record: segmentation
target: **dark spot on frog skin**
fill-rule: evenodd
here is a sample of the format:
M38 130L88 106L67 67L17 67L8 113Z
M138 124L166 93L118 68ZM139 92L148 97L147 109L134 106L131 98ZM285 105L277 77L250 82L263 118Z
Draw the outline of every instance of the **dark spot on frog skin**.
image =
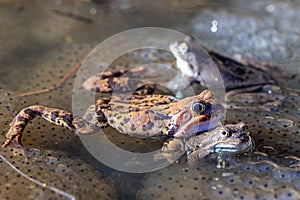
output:
M175 127L173 126L169 132L168 130L168 136L172 137L174 135L175 131ZM166 129L168 129L167 126Z
M58 112L56 111L52 113L51 114L51 121L55 122L55 121L58 116Z
M153 114L156 113L152 110L147 110L147 115L149 113Z
M108 80L108 85L113 86L114 84L113 77L109 77Z
M131 131L135 131L136 129L135 125L133 124L131 124Z
M106 124L107 122L107 118L103 115L99 115L97 118L98 124Z
M147 125L148 123L148 129L151 129L154 125L155 124L150 121L148 121Z
M26 118L22 116L19 116L17 120L18 121L24 122L24 124L27 124L29 120Z
M73 129L75 129L74 125L73 124L73 115L69 114L67 116L66 114L63 118L64 122L68 125L67 126Z
M146 125L143 125L142 128L143 131L146 131L148 129Z
M130 113L131 112L139 112L140 110L140 108L134 107L134 108L130 106L128 108Z
M25 115L26 114L31 118L33 118L35 115L36 114L35 111L32 110L28 108L29 109L24 110Z
M119 77L125 73L122 71L117 71L112 73L112 77Z
M130 118L124 118L123 122L126 124L127 123L130 121Z
M100 93L98 92L100 92L100 88L97 86L96 88L95 86L94 92Z
M154 120L166 120L171 118L172 117L164 114L156 113L155 117L154 115Z
M116 122L114 120L110 119L109 122L110 124L114 124Z

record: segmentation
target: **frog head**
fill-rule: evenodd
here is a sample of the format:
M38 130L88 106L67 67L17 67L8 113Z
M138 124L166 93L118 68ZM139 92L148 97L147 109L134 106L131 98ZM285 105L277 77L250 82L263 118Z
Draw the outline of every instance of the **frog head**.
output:
M210 90L203 90L199 95L191 97L186 98L180 101L181 109L177 113L173 115L171 120L168 126L167 130L169 130L169 135L176 137L185 137L190 136L197 133L209 130L215 128L218 124L219 120L223 117L223 109L222 105L215 100Z
M188 77L192 77L196 78L200 75L199 67L198 67L200 63L204 63L209 57L207 53L206 52L196 40L192 37L187 37L182 41L178 41L172 42L169 46L169 48L174 57L176 58L177 66L181 71L182 75Z
M191 145L192 149L203 151L204 150L211 153L237 153L245 151L249 149L253 146L253 142L249 134L247 126L244 122L239 122L241 123L235 124L219 125L217 128L209 132L206 132L195 137L188 141L189 145Z

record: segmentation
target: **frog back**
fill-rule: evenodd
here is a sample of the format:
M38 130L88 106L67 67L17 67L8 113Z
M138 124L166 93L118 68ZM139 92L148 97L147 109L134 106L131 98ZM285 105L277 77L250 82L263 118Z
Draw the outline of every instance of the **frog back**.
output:
M168 125L173 114L173 110L177 110L176 108L172 109L178 100L172 96L158 95L133 95L129 97L121 96L116 96L112 97L108 107L104 108L102 111L106 117L108 123L113 127L122 133L128 134L128 135L141 138L145 138L164 134L166 131L164 130L167 123Z

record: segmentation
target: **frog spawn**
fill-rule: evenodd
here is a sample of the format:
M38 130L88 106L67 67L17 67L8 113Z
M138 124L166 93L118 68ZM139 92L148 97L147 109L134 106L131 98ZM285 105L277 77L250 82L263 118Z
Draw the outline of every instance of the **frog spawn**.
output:
M71 132L64 128L52 125L46 121L38 117L29 123L25 131L22 140L26 149L34 147L39 149L29 149L26 155L15 155L7 149L1 149L1 154L4 158L0 160L0 165L4 169L0 176L0 196L9 199L15 199L21 196L26 196L27 199L69 199L73 196L81 198L89 197L95 199L112 199L116 198L117 193L111 181L102 179L102 175L97 172L104 169L97 160L93 159L83 146L80 140ZM74 66L80 62L79 59L84 57L91 47L87 46L79 46L67 45L64 51L60 52L60 56L52 58L57 62L43 63L43 69L33 71L29 79L16 79L13 84L9 81L12 77L4 77L1 81L7 84L9 83L9 87L18 88L13 92L3 89L7 87L1 85L0 92L0 120L1 126L5 133L15 113L20 109L33 104L41 104L55 106L70 109L70 93L65 91L72 91L74 75L60 88L49 93L42 94L37 96L31 96L20 98L13 98L17 94L45 89L49 85L54 85ZM128 137L110 128L103 130L108 138L119 147L126 150L136 152L147 152L159 149L162 145L162 142L156 141L150 141ZM33 178L43 184L45 183L66 193L65 195L55 192L49 188L34 183L21 175L7 164L3 159L7 159L12 165L19 168L21 172ZM150 58L147 60L153 62L153 52L149 51L141 53L132 52L129 57L134 60L140 60L140 58ZM119 66L124 66L128 62L126 57L117 62ZM5 139L4 134L1 134L1 144ZM94 168L85 163L87 160ZM84 158L84 162L75 158ZM29 190L25 189L30 184ZM13 191L18 191L12 196ZM64 151L58 151L58 149L64 149ZM126 181L126 187L130 184ZM66 152L71 155L67 156Z
M82 198L87 195L91 198L96 199L116 199L116 192L111 181L103 179L101 174L93 170L91 166L80 160L76 160L69 157L66 153L59 151L41 151L37 149L30 149L23 152L19 150L6 152L5 155L10 158L6 159L13 165L18 168L18 171L10 166L1 159L0 163L3 170L0 173L0 195L6 199L18 199L20 195L21 195L27 199L73 199ZM33 180L23 176L19 171L19 170L27 176L31 176Z
M182 163L177 164L146 176L143 183L145 189L139 191L138 196L137 194L138 199L197 199L201 198L210 199L288 199L297 199L299 194L299 187L300 175L299 170L277 165L276 162L264 160L256 162L241 159L235 167L224 170L221 170L211 166L211 163L199 162L197 167L189 168L182 168Z
M300 141L299 135L300 121L299 117L300 97L300 93L288 87L284 88L287 95L280 110L276 112L254 111L235 112L234 110L227 110L226 123L236 123L243 121L247 123L249 128L250 133L255 142L255 147L253 151L246 154L230 156L224 159L226 164L225 169L218 169L216 166L216 154L200 160L188 167L184 156L180 162L162 170L146 175L143 181L144 189L140 190L137 195L138 199L226 199L298 199L300 192L300 159L299 155L300 149L299 145Z
M148 174L144 181L144 187L146 188L138 193L138 198L145 199L149 196L169 197L168 191L181 191L181 194L174 194L174 198L179 197L198 197L199 193L206 195L212 199L217 196L229 198L233 193L235 198L241 198L254 197L252 192L245 190L246 186L242 186L243 182L252 185L254 181L258 185L255 189L260 195L258 198L262 199L270 197L274 198L285 197L290 198L294 197L295 192L299 192L299 181L297 175L292 186L284 180L281 185L282 187L274 189L275 180L280 179L282 174L273 175L267 180L265 176L270 176L269 168L275 169L265 162L267 160L277 167L275 161L281 167L277 169L285 169L284 177L296 177L290 173L292 167L296 167L300 164L295 157L279 157L278 152L290 153L296 156L299 152L297 135L299 135L299 119L296 119L292 116L297 116L297 109L299 106L299 95L288 96L284 104L283 112L239 112L229 111L227 117L227 123L237 123L240 121L247 121L249 128L256 141L256 149L259 153L253 154L249 162L242 162L243 167L239 167L237 172L230 168L232 173L243 174L238 176L233 182L241 184L233 184L229 185L226 180L234 177L232 174L225 174L226 181L223 175L216 176L217 172L221 172L215 169L216 163L216 158L211 159L208 167L202 169L203 164L203 160L198 161L202 171L195 169L186 169L182 167L174 171L178 174L165 171L172 171L173 167L164 169L159 177L161 183L156 185L158 189L147 182L157 178L156 173ZM38 118L31 122L31 126L27 127L23 141L24 145L28 147L43 147L43 149L64 149L70 153L76 148L76 152L79 152L80 156L85 156L81 142L71 133L63 128L51 125L43 120ZM141 152L147 148L154 147L158 149L162 144L150 144L143 140L130 138L111 129L104 130L111 141L122 148L136 152ZM64 85L63 90L57 90L45 95L39 95L39 102L45 104L54 106L69 107L69 99L68 94L62 91L71 90L71 81ZM15 100L8 97L7 101L21 108L29 104L28 102L35 102L37 97L28 97L16 103ZM56 77L52 77L55 73L49 73L52 69L48 71L38 72L35 73L40 73L37 77L38 80L42 79L57 80L64 72L59 73ZM51 177L39 179L40 176L35 176L36 179L45 182L50 183ZM251 175L255 167L260 169L258 174ZM29 90L39 89L41 85L34 85ZM269 193L276 189L276 196ZM7 110L3 113L11 115L11 111ZM68 173L62 164L60 169ZM196 179L201 180L201 184L192 180ZM40 189L39 195L43 195L44 190ZM63 57L60 62L68 62ZM293 136L292 144L288 139ZM225 161L230 165L235 162ZM207 182L214 180L214 181L207 186ZM26 172L26 164L22 171ZM184 174L189 174L187 179ZM197 185L189 190L191 186ZM69 193L74 194L71 189ZM246 172L252 169L251 173ZM252 163L260 163L258 167L257 164ZM59 188L64 190L63 186ZM50 192L50 196L54 194Z
M71 157L67 154L68 150L76 148L75 152L88 159L92 160L87 152L82 147L80 140L63 128L59 127L51 126L42 119L38 118L30 122L25 131L26 136L23 140L27 147L37 147L40 149L30 149L23 152L18 151L16 152L1 148L0 165L2 169L0 173L0 197L6 199L17 199L21 196L27 199L59 199L84 198L88 196L95 199L116 199L116 192L112 181L103 179L103 175L89 165L84 161L78 159L77 156ZM68 107L70 100L69 93L64 92L66 87L66 91L72 91L72 79L64 85L64 90L59 89L45 95L32 96L21 98L15 98L14 96L23 92L39 90L49 84L55 84L61 77L67 73L69 69L79 61L77 57L80 51L84 51L82 47L75 47L69 46L69 48L74 50L61 53L64 55L68 55L67 58L61 56L55 60L59 62L53 66L49 62L49 68L45 63L45 67L41 70L37 70L32 73L33 77L31 79L36 81L21 82L25 79L16 79L14 85L10 84L9 87L25 86L27 88L19 88L19 92L13 92L7 89L5 84L0 84L0 126L3 132L0 136L0 142L3 143L5 139L5 133L13 116L20 109L29 105L44 102ZM37 184L28 178L21 175L21 173L31 177L41 184ZM62 191L59 193L49 187ZM60 146L69 143L69 147ZM6 77L1 80L6 84ZM60 68L65 69L56 73ZM60 151L57 149L65 149L65 151ZM62 68L61 65L67 66ZM14 167L18 167L17 171Z

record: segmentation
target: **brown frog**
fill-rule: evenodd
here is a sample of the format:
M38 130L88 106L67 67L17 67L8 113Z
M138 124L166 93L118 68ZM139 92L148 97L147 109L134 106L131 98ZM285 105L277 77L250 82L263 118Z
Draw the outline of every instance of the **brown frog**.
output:
M221 124L214 129L205 132L189 138L175 138L165 143L162 149L163 154L168 160L172 162L180 155L185 151L189 152L187 157L189 162L193 162L199 159L204 157L209 154L213 153L217 153L220 155L220 159L223 154L231 154L245 152L253 147L253 142L248 131L247 125L243 122L236 124L229 124L223 125ZM222 160L220 160L218 167L223 167Z
M206 131L217 126L220 119L223 113L223 107L213 99L212 93L208 90L205 90L197 96L189 97L179 100L171 96L161 95L135 95L127 96L123 95L100 98L95 105L90 106L87 112L82 118L64 110L37 105L32 106L22 109L13 120L10 125L10 129L6 135L6 140L2 147L5 147L11 144L14 146L20 146L22 134L28 122L38 115L52 123L65 127L73 131L77 134L90 134L109 125L121 132L132 136L145 138L159 135L163 135L171 137L186 137L198 132Z

